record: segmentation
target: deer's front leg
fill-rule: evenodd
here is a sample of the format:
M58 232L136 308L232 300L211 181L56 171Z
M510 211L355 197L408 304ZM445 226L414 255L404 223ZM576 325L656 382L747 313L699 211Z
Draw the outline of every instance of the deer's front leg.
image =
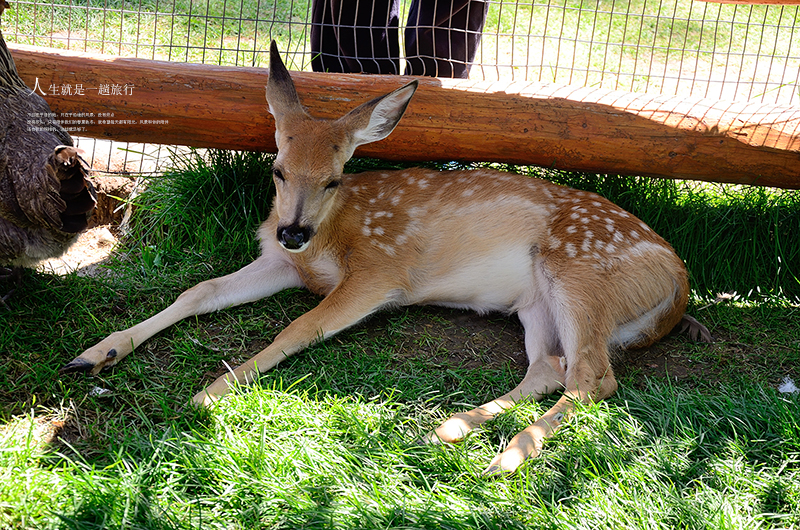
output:
M270 369L289 356L302 350L316 341L325 339L359 322L391 301L388 297L390 290L374 278L362 278L358 279L351 277L333 291L315 308L296 319L277 336L272 344L238 367L230 373L225 374L194 396L193 401L195 405L208 406L229 391L229 384L245 384L251 382L257 375Z
M302 287L302 282L293 266L278 254L272 255L267 254L260 257L235 273L203 282L182 293L174 303L154 316L126 330L114 332L101 342L88 349L61 369L60 373L81 372L90 372L93 376L103 369L114 365L131 352L140 344L162 330L187 317L211 312L228 307L258 300L290 287Z

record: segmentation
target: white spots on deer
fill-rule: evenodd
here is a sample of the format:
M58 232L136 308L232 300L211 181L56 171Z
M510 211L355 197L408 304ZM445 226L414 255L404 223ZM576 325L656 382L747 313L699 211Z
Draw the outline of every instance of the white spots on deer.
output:
M409 218L405 225L401 227L397 227L393 230L382 231L378 236L384 236L383 241L393 241L394 247L382 242L375 245L384 250L387 254L394 256L397 252L396 247L401 247L409 243L413 238L417 236L425 222L428 212L427 208L418 206L413 206L402 212L397 212L398 214L403 213ZM394 213L386 211L381 217L390 218L396 217Z
M644 247L639 247L643 242L666 248L650 235L655 233L642 222L623 210L591 193L579 193L553 187L551 194L554 198L549 204L560 203L550 215L551 223L548 228L546 251L560 253L562 259L579 260L592 269L605 274L638 258Z
M491 182L496 185L502 183L514 181L519 177L515 175L504 173L498 173L490 171L481 171L481 175ZM531 178L526 182L530 183L535 182Z
M396 250L394 247L380 241L372 240L372 244L390 256L396 256Z
M632 216L625 211L620 209L615 209L610 212L619 216L626 219Z
M382 211L370 212L364 218L363 224L361 232L365 237L370 238L370 242L374 245L390 256L393 256L397 253L394 247L386 242L386 238L384 237L387 233L387 227L380 225L379 220L387 220L395 216L391 211Z
M379 248L389 255L393 256L397 253L393 245L387 244L387 237L392 237L390 234L391 220L395 217L395 213L389 209L381 209L377 210L368 210L363 217L361 229L361 234L365 237L370 239L371 243ZM391 204L398 204L403 191L398 189L401 193L389 196L391 192L382 190L376 196L369 200L370 204L374 205L390 203Z
M395 192L389 200L389 203L394 207L398 206L401 202L403 200L403 196L405 192L405 190L401 188L395 190Z
M419 219L424 218L427 214L427 208L420 207L414 206L415 207L408 208L406 212L410 219Z
M585 253L588 253L592 247L593 235L593 231L587 230L584 235L584 239L580 249Z

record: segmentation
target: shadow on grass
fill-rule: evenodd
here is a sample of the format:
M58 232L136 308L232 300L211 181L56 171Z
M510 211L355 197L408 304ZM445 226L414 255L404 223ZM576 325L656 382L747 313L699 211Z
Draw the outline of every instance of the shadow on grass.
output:
M230 406L242 407L210 422L188 419L194 430L179 432L163 426L122 441L113 450L117 456L101 470L74 465L69 505L55 510L62 528L182 528L226 526L255 528L499 528L559 527L566 521L623 520L647 504L658 527L704 528L716 511L729 505L734 512L747 509L754 514L782 514L789 521L800 519L800 491L797 486L800 433L796 414L800 402L772 393L721 386L716 397L651 381L647 391L625 390L608 402L585 408L546 445L544 453L509 478L481 478L481 460L496 449L495 439L508 437L525 426L524 418L507 418L461 444L439 447L419 446L401 424L409 422L408 405L399 402L375 403L314 393L314 381L306 380L287 391L256 388L236 396Z
M98 281L31 274L25 281L27 297L4 315L0 402L6 418L32 409L55 409L68 403L73 415L64 421L42 453L26 457L18 469L47 474L51 482L33 494L52 499L46 517L58 516L53 525L68 528L308 527L313 528L471 528L560 527L565 519L599 525L587 515L618 506L619 513L605 516L622 520L634 510L660 505L662 525L702 519L701 514L727 504L742 511L738 498L752 503L752 511L781 513L800 521L797 483L799 450L798 401L765 389L798 365L800 337L795 322L797 307L782 305L714 306L697 315L723 340L712 347L696 346L674 336L658 344L668 370L649 373L646 363L628 373L618 395L579 416L545 445L545 453L510 478L487 480L478 472L506 442L535 418L535 405L506 415L460 445L421 448L414 443L421 432L452 413L500 395L516 384L526 368L518 359L522 333L514 319L476 317L460 311L416 308L384 314L297 356L265 375L259 385L237 398L241 407L221 414L197 414L181 408L205 378L227 360L251 356L274 333L316 299L290 292L276 298L277 306L258 303L187 321L153 339L113 370L96 378L58 378L55 371L88 344L169 302L178 290L129 292ZM691 361L693 370L675 383L672 367ZM644 508L619 492L637 491ZM18 449L11 442L4 450L6 457ZM92 395L96 387L110 392Z

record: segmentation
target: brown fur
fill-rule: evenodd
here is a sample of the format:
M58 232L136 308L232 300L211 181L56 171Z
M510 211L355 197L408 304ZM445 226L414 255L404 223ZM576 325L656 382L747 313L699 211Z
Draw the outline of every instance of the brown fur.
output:
M274 165L277 194L272 212L260 229L261 257L234 274L204 282L182 294L174 304L141 324L112 335L77 358L66 368L98 371L119 361L143 341L181 318L263 298L287 287L303 286L325 297L318 306L293 322L265 349L197 394L194 403L208 406L228 392L231 380L244 383L315 341L333 335L380 309L407 304L435 304L518 314L525 329L525 342L530 364L524 380L509 393L470 411L457 414L424 438L429 442L452 442L522 399L539 399L561 388L562 398L531 426L517 435L487 469L488 473L514 471L526 457L538 455L543 442L573 409L575 400L603 399L617 390L608 355L612 347L648 344L664 335L681 320L689 294L685 267L669 245L641 221L598 195L564 188L545 181L489 170L443 172L421 169L342 175L342 167L358 145L386 137L398 122L417 86L414 82L354 110L336 121L314 120L302 109L288 74L273 47L267 98L276 123L279 152Z

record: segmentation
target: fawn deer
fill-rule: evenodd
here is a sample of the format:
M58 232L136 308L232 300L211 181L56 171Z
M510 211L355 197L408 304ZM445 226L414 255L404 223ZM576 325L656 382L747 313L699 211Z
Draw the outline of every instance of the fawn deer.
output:
M542 180L490 170L442 172L420 169L343 174L343 166L359 145L386 138L396 126L417 88L417 80L364 104L335 120L314 120L301 105L292 80L273 41L266 97L275 122L278 153L274 163L275 200L270 216L259 228L261 256L235 273L201 283L181 294L171 306L132 328L116 332L83 353L61 370L97 372L120 361L144 340L185 317L254 301L291 287L304 287L324 296L318 306L292 322L265 349L194 396L197 405L209 405L228 392L230 382L246 382L314 342L331 336L381 309L414 304L431 304L517 314L524 328L529 367L521 383L505 395L469 411L456 414L422 439L429 442L453 442L523 398L540 399L557 390L564 390L556 404L529 427L518 434L487 468L486 473L514 471L526 457L538 455L544 441L574 408L574 402L604 399L618 388L609 361L610 348L640 347L654 342L682 321L707 334L700 323L684 315L689 290L685 266L670 245L634 216L598 195L562 187Z

